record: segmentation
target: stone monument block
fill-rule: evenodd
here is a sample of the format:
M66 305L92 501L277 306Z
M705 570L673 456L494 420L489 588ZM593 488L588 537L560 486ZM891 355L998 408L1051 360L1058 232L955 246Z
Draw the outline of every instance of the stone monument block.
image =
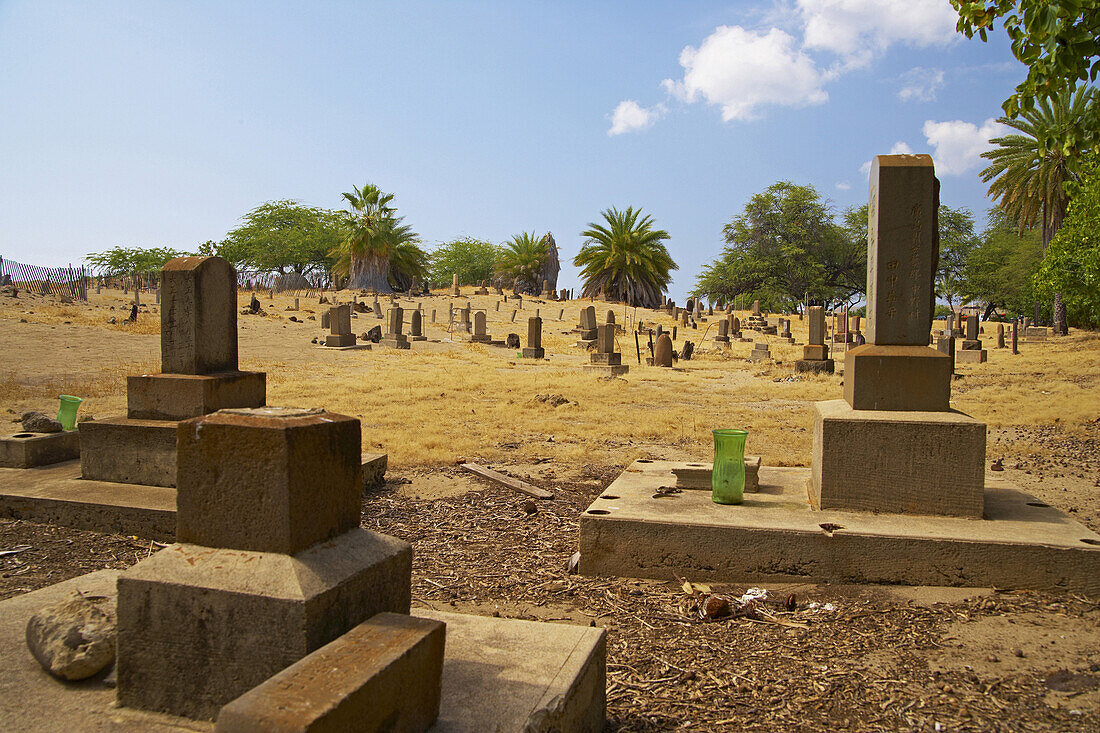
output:
M876 157L872 163L869 220L867 340L868 344L926 346L931 324L934 300L933 284L938 255L938 217L939 187L930 155L886 155Z
M161 351L162 373L205 374L238 370L236 289L236 272L227 261L219 257L184 257L171 260L164 267L161 275L165 301L161 309Z
M660 367L672 367L673 363L673 351L672 342L668 335L663 333L657 339L654 348L653 365Z
M545 357L545 351L542 346L541 338L542 332L542 321L541 317L536 316L528 319L528 336L527 347L522 349L521 354L523 358L532 358L541 359Z
M914 514L945 515L980 518L983 512L986 426L958 411L917 412L867 411L853 410L843 399L816 403L813 442L811 501L815 508Z
M293 554L360 525L360 422L356 419L319 410L288 410L283 408L229 409L180 423L177 433L177 540L183 543L222 548Z
M952 362L949 357L925 345L911 346L877 345L869 343L849 350L845 356L844 398L855 410L922 411L945 411L949 409L950 386Z

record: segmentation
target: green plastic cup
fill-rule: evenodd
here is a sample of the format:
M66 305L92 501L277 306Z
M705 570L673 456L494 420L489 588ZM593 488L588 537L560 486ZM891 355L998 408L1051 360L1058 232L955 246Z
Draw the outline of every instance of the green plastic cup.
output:
M63 429L70 432L76 428L76 418L79 407L82 402L82 398L69 395L59 395L60 407L57 419L61 422Z
M714 439L714 458L712 470L712 501L721 504L742 504L745 480L744 451L748 432L740 429L716 429L712 431Z

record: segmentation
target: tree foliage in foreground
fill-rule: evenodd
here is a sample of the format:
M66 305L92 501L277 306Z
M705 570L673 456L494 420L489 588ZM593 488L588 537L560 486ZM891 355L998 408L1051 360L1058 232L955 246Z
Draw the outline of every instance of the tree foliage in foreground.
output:
M1005 114L1011 118L1032 108L1036 99L1047 97L1076 86L1081 82L1094 82L1100 73L1100 0L990 0L983 2L968 0L950 0L960 16L956 29L971 39L976 33L984 43L998 20L1011 40L1012 51L1016 58L1028 67L1027 79L1016 87L1016 93L1002 104ZM1097 131L1095 127L1090 131L1080 131L1084 137L1095 140Z
M1066 306L1069 321L1082 326L1095 327L1100 325L1100 177L1098 167L1094 162L1086 171L1080 184L1074 188L1074 196L1061 229L1050 243L1034 280L1036 288L1043 294L1060 293Z
M774 310L790 310L807 299L830 304L851 301L864 291L866 286L867 228L867 206L845 211L843 227L835 222L831 207L812 186L797 185L788 181L779 181L750 199L742 212L722 228L726 245L714 262L704 266L693 291L694 295L730 301L741 295L747 300L760 299L764 307Z
M656 228L651 215L642 216L642 210L629 207L624 211L613 208L602 211L603 222L590 224L582 234L586 239L574 260L574 265L581 269L582 296L595 297L603 293L608 299L639 307L658 307L671 279L671 271L678 269L663 241L670 238L668 232Z
M457 273L460 285L471 285L492 278L499 250L497 246L489 242L471 237L463 237L437 245L428 255L430 281L437 286L448 286L452 283L453 275Z

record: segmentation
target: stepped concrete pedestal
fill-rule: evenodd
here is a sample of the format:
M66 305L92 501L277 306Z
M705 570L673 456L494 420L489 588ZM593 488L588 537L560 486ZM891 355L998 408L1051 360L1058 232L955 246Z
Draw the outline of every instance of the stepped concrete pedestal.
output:
M808 499L811 469L760 467L758 493L747 494L742 505L715 505L707 491L664 492L658 490L676 484L675 471L691 464L640 460L630 465L580 517L580 570L581 574L666 579L676 575L702 581L755 582L836 582L1044 589L1100 594L1100 535L993 474L985 477L983 518L928 516L813 509Z

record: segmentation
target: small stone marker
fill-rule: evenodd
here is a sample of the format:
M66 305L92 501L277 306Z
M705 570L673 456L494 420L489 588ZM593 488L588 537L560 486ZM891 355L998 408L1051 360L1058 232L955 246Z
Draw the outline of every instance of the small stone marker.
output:
M1005 348L1005 329L1003 323L997 323L997 335L996 348L1001 349Z
M421 311L418 309L412 311L410 322L410 341L426 341L427 339L423 332L422 315Z
M979 337L979 316L971 315L966 317L965 329L966 337L963 341L961 349L955 356L956 363L984 363L987 359L987 350L982 348L982 343Z
M411 347L407 336L403 334L403 324L404 310L399 306L394 306L388 310L387 327L387 332L380 343L391 348L402 349L410 349Z
M473 333L470 340L475 343L488 343L492 340L487 332L486 325L486 315L483 311L479 311L474 314L473 323Z
M829 358L829 348L825 343L825 319L824 308L820 306L810 306L808 310L808 344L803 347L803 359L796 361L796 372L834 373L835 368L835 361Z
M461 294L459 285L459 281L457 273L454 273L452 277L452 296L459 297Z
M542 319L537 316L528 319L528 334L527 347L522 349L521 354L523 358L528 358L541 359L545 357L545 351L542 346L541 335L542 337ZM516 312L513 311L513 318Z
M329 320L330 332L326 337L325 346L334 347L356 346L356 335L352 332L351 323L351 311L352 307L349 303L333 307L329 311Z
M729 344L729 328L730 324L728 319L723 319L718 322L718 331L714 341L724 344Z
M753 362L772 359L770 352L770 346L766 342L756 341L753 349L748 356L748 360Z
M673 359L672 355L673 351L672 341L666 333L658 336L654 349L653 365L660 367L672 367L673 363Z

